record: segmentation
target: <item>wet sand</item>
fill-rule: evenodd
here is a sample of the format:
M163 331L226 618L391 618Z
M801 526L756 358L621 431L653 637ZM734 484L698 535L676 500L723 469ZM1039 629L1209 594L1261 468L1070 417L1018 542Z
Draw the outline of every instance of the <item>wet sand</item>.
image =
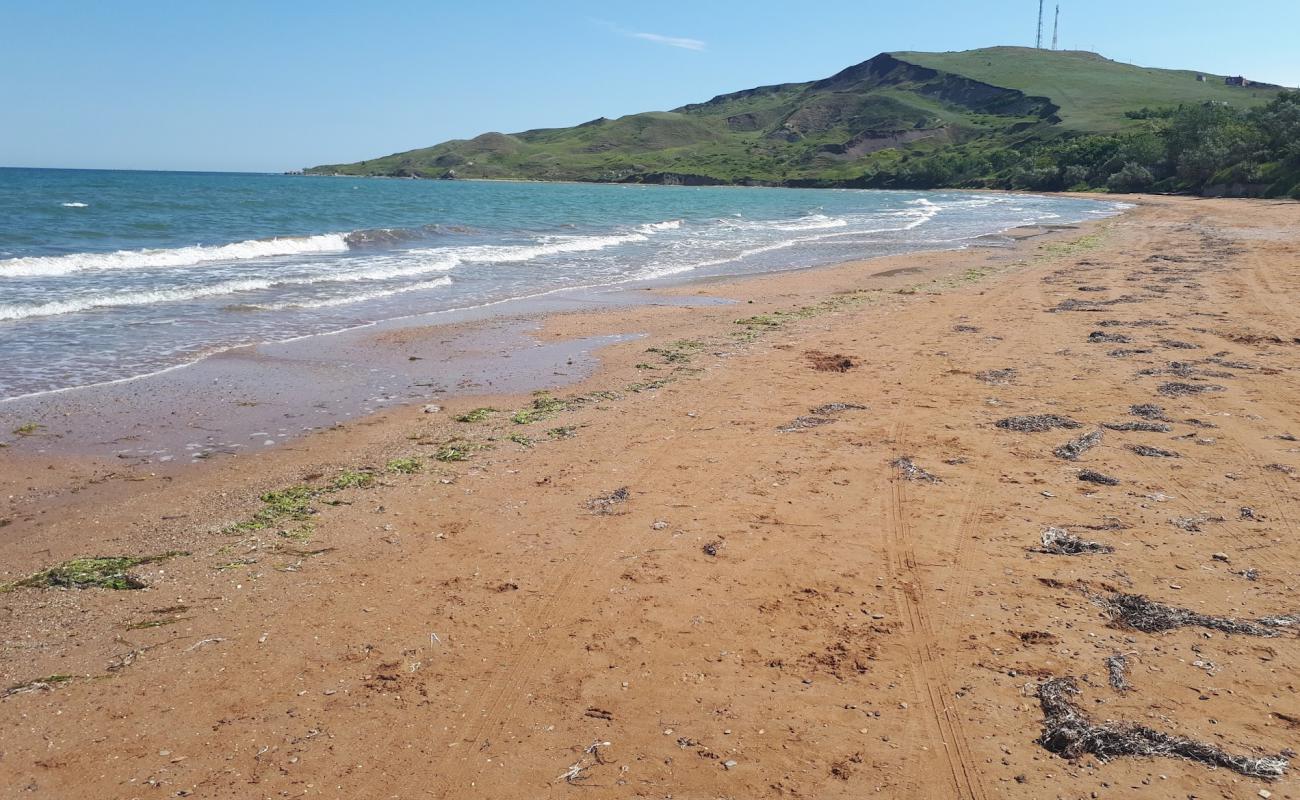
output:
M631 335L592 353L600 367L546 401L505 387L480 396L427 394L439 413L398 405L258 451L182 464L40 448L47 427L1 451L0 580L11 581L75 556L190 553L132 568L145 590L18 588L3 595L0 686L24 687L0 701L0 795L62 797L1004 797L1286 797L1297 792L1291 772L1275 783L1181 759L1060 757L1037 743L1044 719L1036 687L1055 676L1078 679L1077 703L1093 722L1126 721L1245 755L1279 754L1299 739L1295 633L1284 624L1231 633L1206 618L1272 619L1294 613L1300 413L1294 409L1300 204L1151 198L1122 218L1021 239L1014 247L902 256L809 271L660 289L657 297L702 300L558 314L490 325L532 325L543 348ZM368 331L355 346L394 359L485 328L472 323ZM1201 624L1148 633L1114 619L1116 595L1134 594L1203 614ZM1081 556L1036 552L1051 526L1115 549ZM998 428L998 420L1032 413L1065 416L1081 427L1033 433ZM309 486L299 515L259 514L262 492ZM1097 429L1101 443L1071 461L1052 451ZM1123 655L1128 692L1112 688L1106 658ZM1167 423L1132 415L1135 404L1160 404ZM455 418L481 406L501 409L474 423ZM1116 478L1116 486L1079 480L1083 469ZM1117 430L1135 421L1169 430Z

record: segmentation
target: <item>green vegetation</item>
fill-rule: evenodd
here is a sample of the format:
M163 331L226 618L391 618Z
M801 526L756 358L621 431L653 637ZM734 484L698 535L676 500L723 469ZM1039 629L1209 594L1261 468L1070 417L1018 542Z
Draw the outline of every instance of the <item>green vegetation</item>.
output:
M741 184L883 188L988 187L1038 190L1201 191L1280 195L1300 191L1300 165L1295 156L1297 96L1269 85L1227 86L1223 77L1121 64L1091 53L1000 47L960 53L886 53L820 81L760 87L661 112L594 120L575 127L489 134L353 164L316 167L307 172L329 174L701 184Z
M453 462L466 461L475 452L484 448L484 446L460 438L447 441L440 446L433 457L438 461L446 463Z
M337 490L352 488L370 488L376 481L376 477L373 472L366 470L349 469L341 471L332 481L330 485L332 489Z
M515 424L526 425L548 418L558 413L568 410L569 402L556 398L545 392L538 392L535 397L530 407L521 410L512 415L512 420Z
M422 463L418 458L412 457L403 457L390 460L387 464L385 468L387 472L399 474L413 474L419 472L422 468Z
M28 422L14 429L12 433L19 436L29 436L34 434L40 430L43 426L33 422Z
M498 410L487 406L482 408L477 408L462 414L455 417L456 421L464 423L477 423L485 421L489 418L491 414Z
M534 440L531 438L521 434L510 434L507 439L525 448L531 448L534 444Z
M144 556L90 557L73 559L42 571L4 587L6 591L18 588L101 588L117 590L132 590L144 588L145 583L128 574L128 570L136 566L163 561L174 557L189 554L181 551L172 551L156 555Z

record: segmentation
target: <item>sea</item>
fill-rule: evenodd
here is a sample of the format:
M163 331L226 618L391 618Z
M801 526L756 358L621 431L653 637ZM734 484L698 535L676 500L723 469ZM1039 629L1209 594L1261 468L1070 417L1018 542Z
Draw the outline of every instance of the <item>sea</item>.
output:
M154 374L229 348L341 331L399 317L487 306L565 290L661 284L703 277L774 272L919 250L961 248L989 235L1027 224L1068 224L1113 215L1125 206L1102 200L970 192L929 192L447 181L225 173L64 170L0 168L0 401Z

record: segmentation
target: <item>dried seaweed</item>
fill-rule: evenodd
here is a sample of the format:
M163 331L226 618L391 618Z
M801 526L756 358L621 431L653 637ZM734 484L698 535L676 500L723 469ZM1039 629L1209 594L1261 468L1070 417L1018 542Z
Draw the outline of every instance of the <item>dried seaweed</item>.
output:
M1153 421L1169 422L1162 407L1152 404L1140 404L1130 406L1130 414L1136 416Z
M941 479L917 465L911 457L903 456L894 460L891 465L899 470L901 477L906 480L930 483L940 483Z
M1120 423L1103 423L1102 427L1110 430L1122 432L1144 432L1167 433L1172 431L1171 426L1165 423L1157 422L1145 422L1132 421Z
M1131 444L1127 446L1129 450L1141 456L1147 457L1166 458L1181 458L1180 454L1176 452L1146 445L1136 444Z
M1200 627L1220 631L1224 633L1263 637L1273 637L1278 635L1276 628L1293 624L1291 618L1266 618L1255 620L1240 620L1203 614L1186 609L1166 605L1139 594L1116 593L1106 597L1092 596L1092 600L1108 614L1115 625L1148 633L1159 633L1183 627Z
M1041 546L1035 550L1041 553L1059 555L1076 555L1114 552L1115 547L1101 543L1082 539L1065 529L1056 527L1049 527L1041 535Z
M1107 333L1102 331L1095 331L1089 334L1088 339L1089 343L1109 343L1128 344L1133 342L1133 339L1127 335Z
M1154 351L1146 348L1139 348L1135 349L1129 348L1120 348L1108 352L1107 356L1121 358L1134 355L1149 354Z
M1196 349L1202 349L1201 345L1183 341L1166 339L1161 339L1156 343L1163 347L1174 349L1185 349L1189 350Z
M1102 441L1103 435L1100 430L1095 430L1081 437L1072 440L1054 449L1054 454L1059 458L1072 461L1077 460L1082 454L1096 446Z
M1209 392L1225 391L1225 387L1212 384L1191 384L1179 382L1171 382L1160 385L1157 391L1162 395L1172 397L1194 395Z
M801 416L781 427L777 429L780 432L791 432L809 429L817 427L835 422L835 420L823 417L809 416Z
M1029 415L1009 417L998 421L994 424L1000 429L1021 432L1045 432L1055 428L1072 429L1082 428L1083 424L1070 418L1053 414Z
M979 327L965 324L960 324L953 326L953 331L960 333L977 333L981 330Z
M1214 745L1166 733L1132 723L1117 721L1094 722L1070 697L1081 693L1074 679L1068 676L1045 681L1038 686L1037 693L1044 716L1043 727L1038 743L1049 751L1072 760L1090 753L1103 761L1120 756L1180 758L1213 767L1224 767L1246 776L1271 780L1284 775L1290 763L1282 755L1259 757L1231 754Z
M621 487L613 492L588 500L587 507L595 513L603 515L609 515L614 513L615 507L624 503L631 497L628 487Z
M1120 484L1120 480L1102 473L1091 470L1082 470L1077 476L1080 481L1109 486L1115 486Z
M1121 693L1131 691L1134 687L1127 681L1128 659L1124 654L1116 653L1106 659L1109 683L1114 690Z
M1198 533L1202 532L1202 525L1209 523L1222 523L1226 521L1223 517L1218 516L1200 515L1185 517L1175 517L1170 520L1171 524L1180 529L1189 532Z
M1000 385L1008 383L1014 380L1018 374L1016 369L1012 368L987 370L976 373L974 377L978 380L994 385Z
M852 403L835 402L821 405L814 408L810 409L810 414L817 416L822 416L840 413L852 410L866 410L868 406Z

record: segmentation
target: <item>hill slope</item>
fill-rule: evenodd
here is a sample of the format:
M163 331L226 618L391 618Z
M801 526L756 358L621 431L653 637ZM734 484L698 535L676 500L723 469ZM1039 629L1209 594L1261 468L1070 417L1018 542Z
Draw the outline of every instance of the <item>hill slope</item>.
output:
M1046 51L1007 47L952 53L885 53L823 80L753 88L667 111L598 119L570 128L528 130L514 134L492 133L351 164L317 166L305 171L311 174L703 184L835 185L996 185L1009 180L1006 152L1017 153L1088 134L1111 135L1151 125L1125 115L1140 109L1218 103L1243 109L1260 106L1277 95L1276 87L1233 88L1217 75L1198 82L1197 73L1143 68L1114 62L1092 53ZM959 158L964 168L933 168L934 157Z

